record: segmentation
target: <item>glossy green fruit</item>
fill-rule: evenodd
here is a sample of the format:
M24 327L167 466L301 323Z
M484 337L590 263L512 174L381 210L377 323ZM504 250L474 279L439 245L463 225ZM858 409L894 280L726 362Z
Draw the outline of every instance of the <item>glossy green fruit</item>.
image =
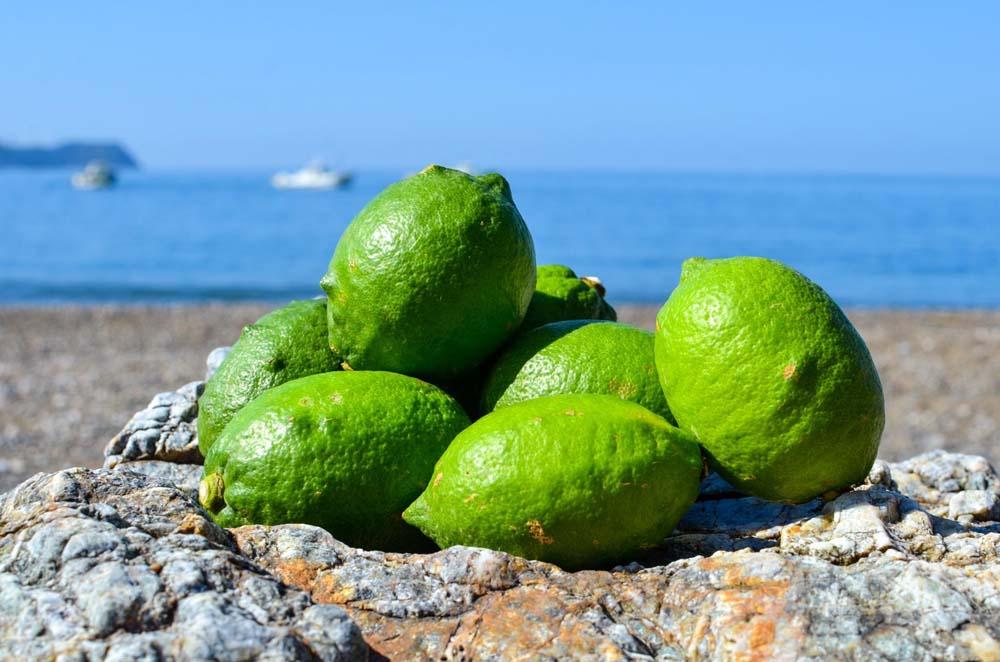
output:
M605 288L598 278L590 277L579 278L572 269L561 265L542 265L537 268L537 280L535 290L521 329L527 330L557 321L581 319L591 319L617 321L616 311L604 300Z
M657 316L656 363L662 386L678 424L698 438L719 473L742 491L770 500L798 502L863 481L874 462L884 424L884 401L878 374L866 345L842 311L822 289L802 275L777 261L761 258L741 257L720 260L690 259L684 262L680 282Z
M385 370L448 380L477 366L519 328L536 284L533 241L513 201L506 180L496 173L476 177L433 165L420 173L389 186L361 211L342 235L321 285L329 296L329 340L334 353L344 357L346 364L356 370Z
M639 550L659 544L671 531L698 495L702 463L699 448L692 438L639 405L612 396L596 395L556 395L516 404L488 414L459 434L436 464L431 481L419 498L404 512L404 518L442 546L467 545L491 548L576 569L628 559Z
M218 369L208 381L200 398L197 422L199 447L203 455L208 452L216 438L235 413L266 390L299 377L339 369L339 359L330 351L327 340L326 301L316 299L295 301L271 312L244 328L239 339Z
M655 366L653 333L623 324L588 320L572 320L547 324L521 334L507 347L494 364L483 389L481 409L484 413L519 402L549 395L568 393L587 393L611 395L638 403L672 422L672 416L659 382Z
M401 512L426 486L435 463L452 439L470 422L458 404L437 388L418 379L392 373L372 372L329 372L298 379L269 390L238 412L208 451L199 492L200 501L220 525L230 527L251 524L304 523L323 527L338 539L350 545L373 549L404 551L426 549L427 540L401 520Z

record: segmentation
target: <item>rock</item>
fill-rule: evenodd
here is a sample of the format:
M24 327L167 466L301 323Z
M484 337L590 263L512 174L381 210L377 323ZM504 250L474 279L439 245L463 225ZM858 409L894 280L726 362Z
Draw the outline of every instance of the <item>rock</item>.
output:
M230 346L214 348L209 354L206 360L206 372L205 381L207 382L214 374L231 351L231 347Z
M204 382L197 381L187 384L176 391L157 394L145 408L134 415L122 431L109 442L104 451L104 468L114 468L118 463L139 460L157 460L180 463L201 464L203 459L198 448L196 423L197 411L197 400L204 388Z
M318 529L299 525L274 527L246 527L233 531L241 550L288 583L309 590L315 600L343 605L362 629L371 647L391 659L434 658L574 658L597 652L603 659L766 658L791 659L843 655L863 659L971 659L986 652L999 652L995 570L983 567L972 573L943 564L895 558L868 559L845 567L814 558L776 553L721 552L709 558L696 557L649 569L564 573L553 567L491 551L456 547L425 557L349 550Z
M867 484L825 503L819 500L796 506L773 504L733 493L709 478L703 496L661 548L642 561L608 571L563 572L556 567L487 550L458 547L429 555L388 554L348 548L320 529L302 525L239 528L231 531L241 552L285 582L308 591L315 601L342 605L363 630L371 647L393 660L420 657L514 658L519 657L569 658L596 653L606 659L760 658L949 659L993 659L1000 654L1000 573L997 569L1000 527L996 522L969 526L928 513L914 497L892 490L894 468L882 461L874 467ZM929 476L970 473L967 456L932 454L903 463L908 472ZM994 484L996 475L986 463L966 485Z
M136 413L121 431L104 448L104 468L115 468L119 463L149 460L177 463L202 465L203 461L198 445L196 420L198 408L197 401L204 389L205 382L198 381L187 384L175 391L160 393L153 398L146 408ZM230 351L231 347L219 347L211 351L206 359L206 382L213 375Z
M971 490L953 494L949 502L948 517L962 521L973 521L977 520L984 521L998 519L998 505L1000 501L993 492L986 490Z
M367 646L390 659L598 658L603 659L1000 659L1000 478L984 458L934 451L894 465L877 461L864 485L799 505L769 503L741 494L715 475L706 478L698 501L662 545L618 567L567 573L556 567L485 549L456 547L428 555L395 554L349 548L321 529L303 525L251 526L225 531L209 521L194 499L201 467L176 449L191 443L199 382L158 397L109 445L108 470L77 469L35 477L0 498L0 656L130 659L308 659L365 658Z
M124 471L130 471L150 477L177 488L196 501L202 470L202 465L188 464L178 464L164 461L151 460L143 461L120 462L112 469L117 472Z
M981 490L1000 496L1000 478L986 459L982 457L941 451L933 451L893 465L893 475L900 491L921 503L929 512L946 517L954 494L966 491Z
M60 659L331 660L367 660L367 648L357 627L338 606L315 604L304 592L281 583L239 554L227 533L211 522L189 495L157 479L129 471L72 469L53 474L38 474L0 498L0 658Z

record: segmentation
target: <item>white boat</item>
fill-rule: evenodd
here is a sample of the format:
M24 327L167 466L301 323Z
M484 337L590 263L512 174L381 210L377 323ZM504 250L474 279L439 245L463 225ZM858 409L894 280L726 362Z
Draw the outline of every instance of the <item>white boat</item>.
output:
M291 172L279 172L272 176L271 183L275 188L284 189L331 189L343 186L351 181L352 175L348 172L331 171L322 162L313 161L300 170Z
M99 190L109 188L115 184L117 180L115 172L109 165L102 161L90 161L82 171L73 174L71 180L73 187L79 190Z

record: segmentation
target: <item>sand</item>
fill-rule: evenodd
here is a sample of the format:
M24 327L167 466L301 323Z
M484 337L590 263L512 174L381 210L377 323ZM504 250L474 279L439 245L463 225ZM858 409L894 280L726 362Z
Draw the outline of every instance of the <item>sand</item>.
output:
M155 394L203 377L205 356L213 347L233 343L243 326L273 307L267 304L146 307L122 306L35 308L0 308L0 492L38 471L50 471L73 465L100 466L104 444ZM879 455L894 461L936 448L985 455L995 463L1000 459L1000 311L929 312L852 310L847 312L867 341L880 370L887 401L887 425ZM619 306L620 320L652 329L655 306Z

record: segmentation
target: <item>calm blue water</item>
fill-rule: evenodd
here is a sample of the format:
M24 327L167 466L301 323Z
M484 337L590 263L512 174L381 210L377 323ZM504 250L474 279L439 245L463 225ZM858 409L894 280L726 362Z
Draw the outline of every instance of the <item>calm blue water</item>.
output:
M612 302L662 302L676 283L680 262L687 256L764 255L787 262L821 284L843 305L927 307L1000 307L1000 179L912 177L507 172L514 197L533 234L540 263L561 262L605 280ZM230 174L129 172L115 191L84 193L70 189L66 172L0 171L0 302L152 302L291 298L314 294L341 231L365 202L403 173L361 172L351 189L328 192L289 192L270 189L266 172Z

